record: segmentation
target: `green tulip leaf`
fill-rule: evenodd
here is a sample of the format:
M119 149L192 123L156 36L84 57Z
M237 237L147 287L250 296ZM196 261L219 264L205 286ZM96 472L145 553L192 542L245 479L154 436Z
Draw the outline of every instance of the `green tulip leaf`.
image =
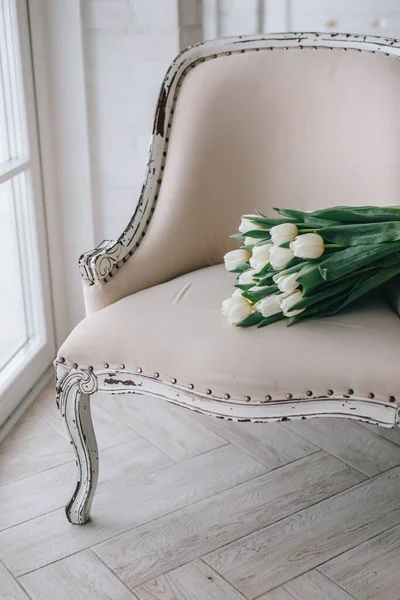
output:
M381 244L400 240L400 221L395 221L391 222L373 223L358 224L338 225L324 228L319 232L325 241L350 246L368 245Z
M332 281L344 276L362 267L370 264L379 259L381 259L400 250L400 241L393 243L385 243L374 245L361 245L354 247L353 246L337 252L323 260L319 265L320 272L323 278L327 281Z
M271 324L280 320L284 319L285 317L282 313L278 313L276 314L266 318L264 318L257 324L257 328L259 328L270 325Z
M370 223L375 223L391 221L400 221L400 206L380 207L365 206L361 207L339 206L335 207L319 210L313 212L313 216L338 222L351 224Z
M263 318L262 314L258 312L254 312L237 325L237 327L248 327L253 325L257 325Z

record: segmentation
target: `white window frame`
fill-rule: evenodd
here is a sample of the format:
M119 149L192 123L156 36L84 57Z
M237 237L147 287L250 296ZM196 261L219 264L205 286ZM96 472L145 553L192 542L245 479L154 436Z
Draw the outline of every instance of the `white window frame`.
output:
M44 209L42 200L43 196L39 150L36 142L38 138L32 68L27 4L23 2L16 2L16 12L22 75L22 92L24 116L30 156L5 163L2 173L1 181L11 180L9 178L29 169L29 176L33 199L26 208L35 221L35 234L28 246L30 253L31 241L38 256L33 257L28 270L23 263L22 268L25 272L25 293L33 294L32 317L34 325L35 335L2 370L1 381L0 424L5 423L17 406L47 369L54 355L55 347L52 306L50 288L50 280L47 265L48 258ZM28 242L34 230L25 232L23 242ZM24 262L24 255L20 258ZM28 272L33 268L34 272Z

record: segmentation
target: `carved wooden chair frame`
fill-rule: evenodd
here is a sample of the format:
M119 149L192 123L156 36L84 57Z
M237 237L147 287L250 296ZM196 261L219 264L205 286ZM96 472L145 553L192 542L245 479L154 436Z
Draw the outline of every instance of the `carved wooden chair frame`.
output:
M237 401L227 394L222 397L215 396L211 390L197 391L192 384L185 388L174 378L168 381L161 380L158 373L144 373L139 365L134 372L122 365L104 364L104 368L95 371L92 367L70 363L61 356L55 360L57 380L57 403L76 454L78 473L76 489L66 508L67 517L72 523L83 524L88 521L98 476L98 452L90 412L90 396L95 393L108 394L143 394L157 397L188 409L222 419L256 423L318 417L342 417L394 428L399 422L399 408L394 396L387 399L376 398L372 390L367 397L358 397L351 388L346 395L338 395L332 390L327 390L325 396L314 396L311 389L301 398L293 398L289 392L284 399L273 399L267 394L262 402L253 402L250 397ZM316 33L290 33L258 36L240 36L198 44L185 50L174 60L166 74L159 97L144 184L135 213L125 230L117 241L104 241L94 250L81 255L79 264L84 286L104 285L124 264L140 245L156 206L163 175L163 169L168 150L169 132L173 120L174 108L182 81L186 74L200 63L228 54L263 51L289 51L295 49L311 48L317 50L321 48L357 52L382 53L394 60L400 60L400 41L370 36Z

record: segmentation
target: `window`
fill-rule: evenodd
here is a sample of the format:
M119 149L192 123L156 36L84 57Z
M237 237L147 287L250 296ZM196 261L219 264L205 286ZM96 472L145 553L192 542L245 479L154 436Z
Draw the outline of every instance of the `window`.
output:
M25 0L0 0L0 258L1 262L0 281L0 425L49 365L54 355L54 343L47 254L37 130L27 5Z

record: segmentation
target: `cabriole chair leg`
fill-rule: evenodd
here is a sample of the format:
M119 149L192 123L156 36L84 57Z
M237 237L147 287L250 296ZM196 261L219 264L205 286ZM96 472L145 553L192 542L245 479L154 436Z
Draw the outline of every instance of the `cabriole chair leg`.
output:
M90 397L97 389L97 381L95 375L89 370L72 370L66 371L60 364L57 368L57 402L64 425L74 449L76 457L78 470L76 488L70 500L65 509L67 518L71 523L82 525L90 519L90 509L96 488L98 477L99 464L97 444L93 427L90 408ZM59 378L60 370L65 372Z

